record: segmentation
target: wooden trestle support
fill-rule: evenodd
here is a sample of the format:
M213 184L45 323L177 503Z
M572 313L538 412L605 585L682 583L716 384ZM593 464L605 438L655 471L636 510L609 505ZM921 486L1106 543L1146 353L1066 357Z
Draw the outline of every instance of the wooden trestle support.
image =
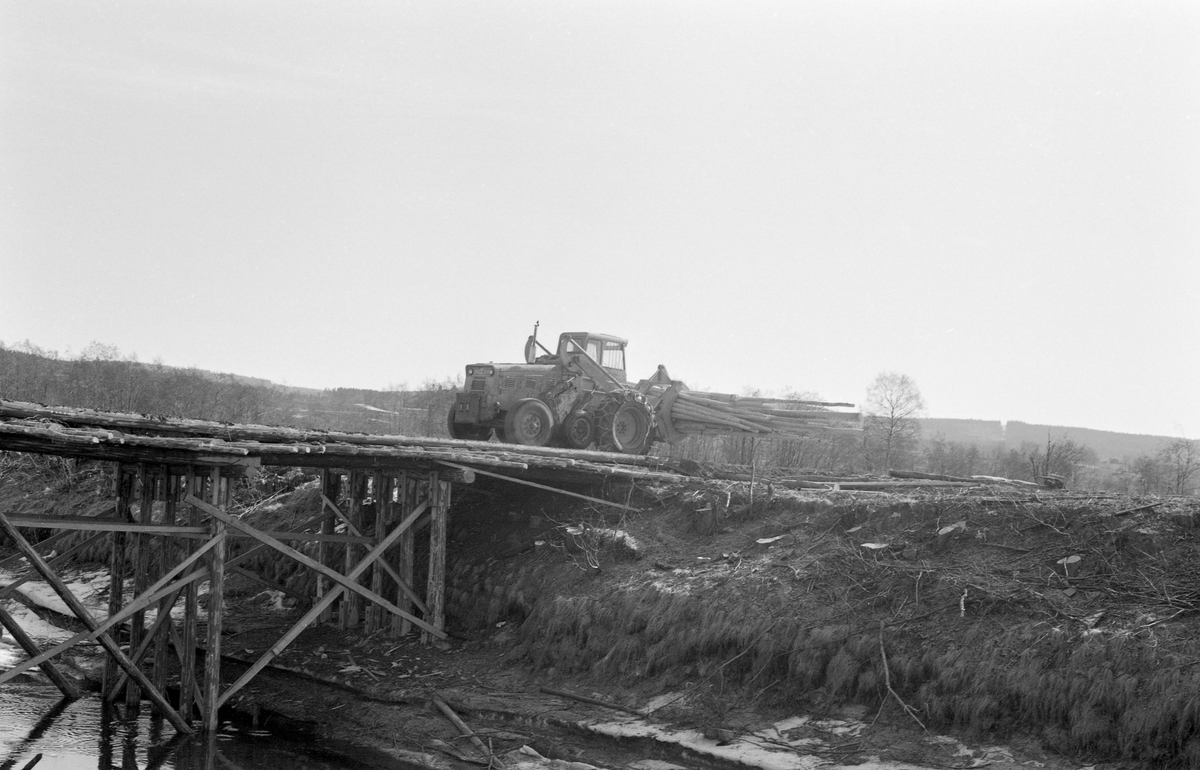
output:
M247 469L243 465L173 467L163 465L115 463L116 503L111 517L0 516L0 527L20 552L0 565L9 567L23 558L33 570L0 592L0 599L12 594L20 583L39 577L48 583L87 630L42 651L0 605L0 622L31 658L0 674L1 684L36 666L69 698L80 697L74 681L55 666L52 658L80 643L97 641L107 653L102 693L109 702L124 696L127 706L136 707L144 696L179 732L190 733L198 715L201 730L213 731L219 726L219 710L315 621L332 621L335 602L341 629L363 626L368 633L384 630L399 638L419 628L423 642L444 639L444 589L447 523L454 471L426 471L399 468L321 472L322 513L287 532L261 531L229 513L230 487ZM242 566L270 548L317 574L311 608L232 684L222 688L221 655L226 574L236 573L295 596L295 592ZM106 535L111 543L109 612L106 619L95 618L55 571L56 566ZM414 588L414 534L423 521L429 522L428 574L424 598ZM71 530L97 533L49 561L41 554ZM169 701L167 671L173 656L180 668L177 708ZM34 546L19 529L30 528L65 530ZM207 624L200 620L198 587L208 581ZM231 557L230 539L256 540L254 546ZM287 543L317 541L315 560ZM331 544L345 545L340 571L334 568ZM128 626L128 644L123 650L115 630ZM204 655L203 676L197 677L197 649ZM146 609L155 608L155 620L146 628ZM130 585L134 598L124 602L126 584ZM202 646L200 626L207 626ZM319 525L319 534L304 531ZM363 521L369 510L374 520Z

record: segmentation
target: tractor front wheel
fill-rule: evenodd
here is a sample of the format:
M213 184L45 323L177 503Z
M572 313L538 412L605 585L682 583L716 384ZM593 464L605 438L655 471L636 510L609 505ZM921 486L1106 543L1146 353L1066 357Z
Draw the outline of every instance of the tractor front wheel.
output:
M581 411L570 413L564 422L563 431L567 446L576 449L586 449L593 441L595 437L595 429L591 415Z
M532 446L545 446L549 444L554 430L554 417L548 406L537 398L528 398L520 401L506 413L504 431L505 437L509 443Z

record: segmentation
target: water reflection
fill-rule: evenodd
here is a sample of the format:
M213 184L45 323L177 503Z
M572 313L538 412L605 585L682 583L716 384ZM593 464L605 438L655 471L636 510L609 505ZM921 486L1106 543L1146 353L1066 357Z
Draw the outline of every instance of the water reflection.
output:
M370 764L327 753L315 744L284 740L259 731L242 731L229 726L216 734L187 736L177 734L165 720L151 714L148 705L135 714L126 714L121 706L104 703L96 694L74 701L59 699L56 690L35 684L7 684L0 687L0 770L22 770L40 753L35 770L146 770L162 768L178 770L238 770L268 767L285 767L289 770L346 770Z

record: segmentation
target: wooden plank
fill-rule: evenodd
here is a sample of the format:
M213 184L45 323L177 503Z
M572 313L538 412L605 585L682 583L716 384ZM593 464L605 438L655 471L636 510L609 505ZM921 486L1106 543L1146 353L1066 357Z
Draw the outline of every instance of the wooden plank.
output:
M396 582L404 591L397 596L397 603L406 613L411 613L413 604L420 606L423 613L428 614L427 608L411 588L414 577L414 552L415 534L413 529L409 528L403 533L394 550L396 555L395 574ZM399 514L402 518L406 518L414 507L413 496L413 482L407 473L401 473L396 479ZM408 619L401 616L392 616L391 623L393 637L405 636L411 632L412 624Z
M196 697L198 686L196 679L196 645L198 602L198 587L196 583L192 583L184 588L184 612L180 632L181 640L176 646L180 656L180 713L184 719L189 721L193 718L198 701ZM181 489L181 493L203 495L203 479L189 465L183 479L185 489ZM193 508L189 508L187 516L191 525L196 526L200 520L199 512ZM190 556L197 550L194 542L186 541L182 548L183 553Z
M38 542L33 547L42 553L63 538L72 533L65 531L61 531ZM24 557L20 554L15 554L0 561L0 570L6 570L19 564ZM13 517L10 514L10 523Z
M18 530L10 525L4 515L0 513L0 527L11 538L18 549L25 553L30 562L79 620L91 629L95 629L99 624L86 608L23 537ZM112 638L106 633L100 633L97 638L101 645L117 662L118 666L127 671L133 680L146 691L147 696L159 706L168 720L179 732L192 733L191 728L174 710L166 699L127 658Z
M231 685L221 697L218 706L224 703L251 680L289 645L301 632L322 615L327 606L332 604L346 588L346 584L339 584L314 604L312 608L247 670L240 678ZM401 523L382 541L371 550L364 558L346 577L352 581L356 579L391 547L401 535L409 530L415 517Z
M381 560L377 566L380 567L390 575L397 584L402 592L424 613L428 611L425 603L411 587L411 573L406 583L403 577L398 571L385 561ZM329 508L333 513L345 523L348 529L356 535L361 536L361 532L351 521L329 498L322 495L323 504ZM382 529L377 529L377 532L382 532ZM398 602L398 606L403 606Z
M384 539L386 529L386 515L391 493L390 480L379 470L372 475L372 495L375 505L374 528L376 544ZM386 559L380 559L371 567L371 590L378 595L384 596L384 579L385 573L383 567L387 566ZM368 633L374 633L382 628L386 616L378 605L373 604L368 607L367 629Z
M6 610L0 604L0 626L6 629L21 648L33 659L40 657L40 651L35 642ZM55 684L65 697L73 700L79 698L81 694L75 684L63 674L57 668L48 658L37 664L44 674Z
M341 475L324 468L321 472L321 487L323 500L336 500L341 487ZM315 601L319 601L325 594L331 590L331 584L324 575L318 574L316 579L315 596ZM324 516L322 520L320 530L320 534L333 534L334 530L333 514L323 511ZM330 549L326 541L319 541L317 560L323 565L328 564L330 560ZM332 603L324 605L326 609L321 618L321 622L329 622L332 618Z
M9 521L15 526L24 528L57 529L84 531L116 532L179 537L195 540L205 540L212 536L206 527L193 526L173 526L162 524L144 524L140 522L124 522L83 517L64 517L40 515L12 515ZM372 538L363 536L300 532L289 530L280 531L264 530L277 539L288 541L325 542L361 544L370 544L374 542ZM231 537L245 537L233 532Z
M145 534L137 533L132 535L131 552L133 592L135 596L142 594L149 582L149 572L150 564L149 543ZM150 477L147 467L143 464L138 467L137 476L139 487L139 507L137 517L138 522L144 525L151 523L151 510L153 503L153 482ZM144 609L134 612L130 618L129 641L129 648L131 652L141 646L145 630L145 613ZM129 683L126 689L126 707L130 709L138 708L142 695L136 684ZM131 655L131 659L134 664L140 666L140 662Z
M174 590L160 601L158 612L155 619L142 642L130 656L131 661L138 666L152 644L156 643L159 632L166 632L170 619L170 611L179 597L182 587L173 586ZM122 672L111 692L107 694L106 700L111 701L115 700L126 683L128 678L126 674ZM156 677L153 681L156 687L160 686ZM161 687L165 688L165 678Z
M167 673L170 657L170 639L168 631L168 625L164 625L163 620L170 620L170 612L178 596L165 598L159 604L157 610L154 659L152 681L160 691L166 691L167 683ZM158 473L161 483L159 490L163 503L163 524L168 525L174 524L177 507L179 476L168 472L167 466L161 466ZM158 538L157 561L155 576L157 580L167 569L167 563L174 561L177 544L164 538Z
M361 533L361 515L366 484L366 475L358 470L350 472L349 483L348 522L353 530ZM361 595L349 594L343 598L339 621L341 629L346 630L359 626L364 605ZM343 556L343 573L349 573L357 562L357 550L352 544L346 544Z
M176 567L165 577L150 587L144 595L136 598L120 611L84 631L78 633L43 652L37 657L22 662L0 674L0 683L7 681L17 674L34 666L82 642L94 639L123 622L140 608L144 608L184 586L201 579L207 575L206 571L194 572L180 579L175 585L166 586L172 579L193 564L210 548L215 546L215 542L209 544ZM103 689L115 691L115 687L109 684Z
M227 522L219 517L213 523L213 537L217 544L212 550L209 563L210 574L208 610L207 646L205 660L204 700L206 705L203 727L208 732L215 733L219 726L218 703L220 692L221 651L224 611L224 584L226 545L225 535ZM228 504L228 481L221 478L219 469L213 468L209 480L211 507L224 512Z
M428 482L428 493L432 499L430 530L430 544L426 598L429 609L427 620L439 633L445 626L444 608L447 524L451 483L439 481L438 474L435 472L430 474ZM423 642L427 644L432 641L432 636L428 632L422 635Z
M106 533L97 533L58 555L47 561L52 567L69 560L74 555L87 549L98 540L106 536ZM15 580L6 586L0 589L0 600L5 599L17 591L20 586L36 577L36 572L30 571ZM23 555L18 554L22 560Z
M392 613L407 617L415 624L433 633L439 638L445 638L445 632L434 628L424 621L402 611L399 607L333 570L323 565L304 554L258 532L251 526L189 495L187 502L215 518L221 519L228 525L247 533L281 553L287 555L321 574L325 575L338 584L361 595L368 600L378 603ZM421 504L399 525L404 528L410 527L427 508L427 504Z
M554 487L487 471L475 469L477 473L515 483L558 493L564 495L586 500L591 502L637 513L639 511L626 505L568 491ZM453 467L460 467L453 463L443 462L439 464Z
M189 536L193 539L203 539L209 536L209 531L202 527L158 525L91 517L20 514L8 517L15 527L28 528L107 532L138 533L185 537Z
M110 540L110 556L109 565L110 571L108 613L110 617L116 615L121 609L123 597L125 565L125 533L120 531L114 531ZM114 470L117 475L117 491L116 518L123 522L130 520L130 500L132 493L133 475L125 465L117 465ZM107 691L112 685L118 675L118 664L114 657L110 656L106 658L101 690Z

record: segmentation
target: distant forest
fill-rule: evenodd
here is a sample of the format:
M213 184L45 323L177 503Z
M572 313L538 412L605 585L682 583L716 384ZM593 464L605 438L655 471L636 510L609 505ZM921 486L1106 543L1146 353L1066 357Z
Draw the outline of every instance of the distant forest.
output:
M228 422L291 426L295 428L447 437L446 418L460 382L429 380L418 387L381 390L338 388L323 390L282 386L257 378L141 362L111 346L94 343L70 359L27 343L0 346L0 398L49 404ZM1146 495L1196 494L1200 485L1200 442L1181 439L996 421L926 418L913 420L900 445L889 448L890 468L956 476L986 475L1028 480L1051 474L1063 477L1069 488ZM677 445L656 444L654 454L699 462L753 466L769 473L774 470L874 474L884 473L873 427L878 417L866 414L862 433L820 434L807 439L754 439L736 436L692 437Z

